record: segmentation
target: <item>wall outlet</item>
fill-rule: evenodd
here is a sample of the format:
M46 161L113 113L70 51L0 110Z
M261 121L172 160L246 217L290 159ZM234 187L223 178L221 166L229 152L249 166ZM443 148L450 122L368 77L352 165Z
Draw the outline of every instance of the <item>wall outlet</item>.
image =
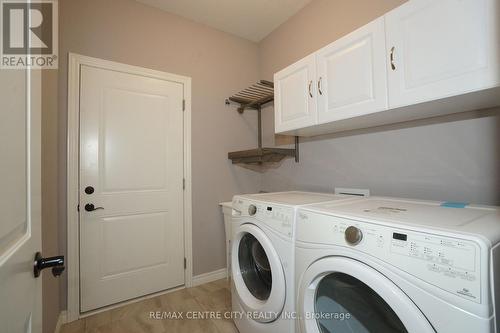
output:
M370 195L370 190L368 189L361 189L349 188L345 188L335 187L334 189L334 193L337 194L349 195L365 197L369 197Z

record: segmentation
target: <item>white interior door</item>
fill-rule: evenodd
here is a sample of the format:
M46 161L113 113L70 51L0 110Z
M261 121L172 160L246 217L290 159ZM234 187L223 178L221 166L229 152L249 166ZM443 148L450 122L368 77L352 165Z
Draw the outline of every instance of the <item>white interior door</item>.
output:
M500 14L500 3L496 0L412 0L397 8L386 15L386 28L389 75L388 74L389 92L389 103L391 108L419 103L488 88L500 83L499 55L499 35L498 18Z
M35 279L33 269L35 253L41 249L40 146L40 71L0 70L0 169L2 173L0 180L0 325L2 332L10 333L29 332L42 332L41 278Z
M318 118L320 124L386 110L388 106L387 99L387 75L385 55L385 31L384 18L381 17L331 44L317 52L318 80Z
M179 286L184 284L183 168L183 84L166 80L92 67L83 65L81 69L80 98L80 305L83 312L144 295Z
M316 62L314 54L295 63L279 72L274 75L275 95L275 132L278 133L314 125L317 123L316 92Z

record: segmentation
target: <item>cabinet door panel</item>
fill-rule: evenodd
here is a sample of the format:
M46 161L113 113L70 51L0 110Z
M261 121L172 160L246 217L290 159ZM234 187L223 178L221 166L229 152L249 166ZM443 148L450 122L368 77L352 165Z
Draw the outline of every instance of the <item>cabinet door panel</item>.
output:
M391 108L423 102L465 93L495 86L500 82L498 28L494 22L500 14L498 0L413 0L386 14L386 30L389 67L389 103ZM391 65L391 52L393 60Z
M353 117L387 109L387 76L385 56L385 40L384 19L380 18L325 47L317 53L318 75L318 114L319 124Z
M278 133L314 125L317 123L317 115L315 89L316 67L315 59L314 55L311 55L275 74L274 78L275 90L275 132Z

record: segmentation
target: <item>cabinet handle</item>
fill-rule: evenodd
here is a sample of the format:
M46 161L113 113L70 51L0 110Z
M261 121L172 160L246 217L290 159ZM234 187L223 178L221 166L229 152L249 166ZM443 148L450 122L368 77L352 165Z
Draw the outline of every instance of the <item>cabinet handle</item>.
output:
M322 92L321 86L322 84L322 77L320 77L318 81L318 91L320 95L324 94Z
M312 98L313 97L311 87L312 89L312 81L313 83L312 79L309 83L308 88L309 96Z
M396 68L394 61L394 54L395 48L394 45L391 49L390 54L390 59L391 67L393 71L397 69Z

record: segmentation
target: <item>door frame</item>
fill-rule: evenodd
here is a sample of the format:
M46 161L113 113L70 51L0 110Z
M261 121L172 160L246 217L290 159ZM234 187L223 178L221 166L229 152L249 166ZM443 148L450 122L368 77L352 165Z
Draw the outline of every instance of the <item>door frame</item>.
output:
M176 82L183 84L185 105L183 116L183 132L184 170L185 188L183 193L184 207L184 254L186 262L185 275L185 287L192 287L192 188L191 165L191 78L168 73L120 63L81 55L69 52L68 63L68 94L67 99L68 115L67 124L68 128L67 139L67 272L68 276L67 295L67 308L66 321L70 322L78 319L82 316L80 312L80 305L79 238L79 213L77 209L79 202L79 159L80 119L79 115L80 109L80 84L81 66L85 65L97 68L116 71Z

